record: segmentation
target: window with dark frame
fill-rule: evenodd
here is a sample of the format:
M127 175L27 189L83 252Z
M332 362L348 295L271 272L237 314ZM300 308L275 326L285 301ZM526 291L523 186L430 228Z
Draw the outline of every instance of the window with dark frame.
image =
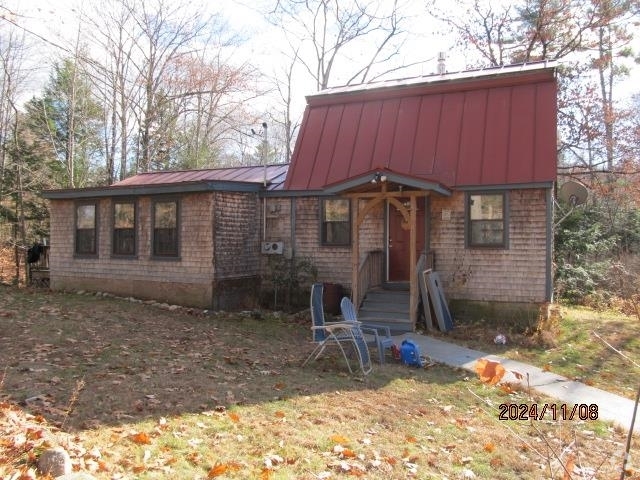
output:
M347 199L322 199L321 226L321 243L324 245L349 245L351 241L351 234L350 201Z
M81 204L76 206L75 254L79 255L97 255L97 206L94 202L89 204Z
M114 255L133 256L136 254L136 204L132 201L119 201L114 203L113 212L113 246L112 251Z
M157 257L179 257L178 213L179 206L177 200L161 200L153 202L153 255Z
M470 247L484 247L507 248L506 225L506 210L505 206L506 202L504 193L476 193L467 195L467 245Z

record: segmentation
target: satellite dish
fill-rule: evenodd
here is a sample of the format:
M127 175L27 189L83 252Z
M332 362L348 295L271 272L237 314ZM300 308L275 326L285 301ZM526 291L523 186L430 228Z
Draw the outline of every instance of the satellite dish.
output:
M586 200L588 196L588 191L586 187L582 184L578 182L574 181L566 181L561 187L558 194L559 198L573 207L583 204Z

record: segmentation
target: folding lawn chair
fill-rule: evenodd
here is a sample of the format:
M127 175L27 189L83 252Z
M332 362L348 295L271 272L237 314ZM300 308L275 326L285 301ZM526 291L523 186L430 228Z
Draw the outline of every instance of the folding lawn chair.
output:
M394 342L390 334L390 328L386 326L379 326L363 323L358 321L356 311L354 305L348 297L344 297L342 300L340 305L341 311L345 321L350 322L355 322L359 323L361 329L364 333L372 335L372 340L368 341L367 344L376 347L378 353L379 363L382 364L385 362L385 349L391 349L394 344Z
M303 363L303 368L311 359L315 360L320 357L327 347L334 345L338 347L346 361L350 373L354 373L348 354L345 350L344 345L353 347L361 371L365 375L371 372L372 366L368 348L362 331L358 322L345 321L341 322L325 322L322 300L323 294L323 283L316 283L312 285L310 302L311 306L313 341L317 344L315 348Z

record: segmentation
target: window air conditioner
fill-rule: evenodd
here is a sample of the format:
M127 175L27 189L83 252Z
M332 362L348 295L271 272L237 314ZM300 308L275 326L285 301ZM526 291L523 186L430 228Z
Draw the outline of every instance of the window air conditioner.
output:
M284 243L282 242L263 242L262 245L262 253L265 254L283 254L284 247Z

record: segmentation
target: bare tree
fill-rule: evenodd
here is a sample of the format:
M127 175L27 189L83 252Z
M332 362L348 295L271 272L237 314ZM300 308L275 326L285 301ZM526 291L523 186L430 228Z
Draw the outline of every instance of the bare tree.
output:
M12 22L8 23L4 24L0 30L0 227L6 221L14 225L13 234L14 238L24 244L26 240L26 231L24 211L23 194L22 170L21 159L14 154L18 136L18 111L17 106L18 98L24 87L29 73L26 68L25 61L28 52L28 48L24 33L15 28ZM15 12L0 6L1 19L18 16ZM15 209L13 211L8 200L14 198ZM0 235L7 232L0 231Z
M260 89L255 87L256 68L248 64L234 65L229 56L223 54L224 47L219 47L216 53L210 51L208 56L203 54L179 58L168 72L165 82L172 85L175 93L170 96L176 107L175 114L179 116L180 123L177 127L177 132L180 137L177 143L180 149L176 154L176 160L181 168L190 168L211 167L221 151L228 148L229 132L243 128L240 126L255 122L255 118L247 119L253 115L247 111L246 106L255 98L261 95Z
M89 26L92 33L87 39L97 50L103 52L105 56L86 63L92 72L93 81L102 104L105 127L104 132L105 180L112 184L117 178L121 180L125 178L129 167L129 161L136 144L136 138L131 119L135 96L140 86L130 78L134 60L133 56L136 34L132 16L128 8L119 0L103 0L99 3L93 4L93 9L85 14L81 20Z
M392 2L320 0L278 0L267 17L273 24L281 27L296 52L292 57L296 58L314 80L318 90L327 88L333 81L338 62L348 71L346 83L363 83L384 74L390 60L399 54L406 31L402 28L406 18L402 16L397 0Z
M524 0L495 8L489 0L473 0L465 3L465 14L454 17L437 8L437 2L432 0L428 8L433 14L456 32L459 45L472 45L478 54L478 65L496 66L511 63L545 60L564 60L560 70L559 117L563 143L560 148L565 162L576 162L587 168L606 165L610 170L621 156L620 134L616 132L616 123L620 123L628 114L616 105L615 87L628 72L620 60L630 53L628 47L631 37L632 17L637 14L638 0L591 0L587 2L576 0Z
M281 143L284 147L284 159L287 163L291 160L293 145L300 122L294 119L294 115L292 106L293 101L294 70L298 62L299 48L292 48L293 54L289 59L288 63L279 75L277 75L273 78L280 101L281 109L277 114L271 116L272 122L279 126L283 136Z

